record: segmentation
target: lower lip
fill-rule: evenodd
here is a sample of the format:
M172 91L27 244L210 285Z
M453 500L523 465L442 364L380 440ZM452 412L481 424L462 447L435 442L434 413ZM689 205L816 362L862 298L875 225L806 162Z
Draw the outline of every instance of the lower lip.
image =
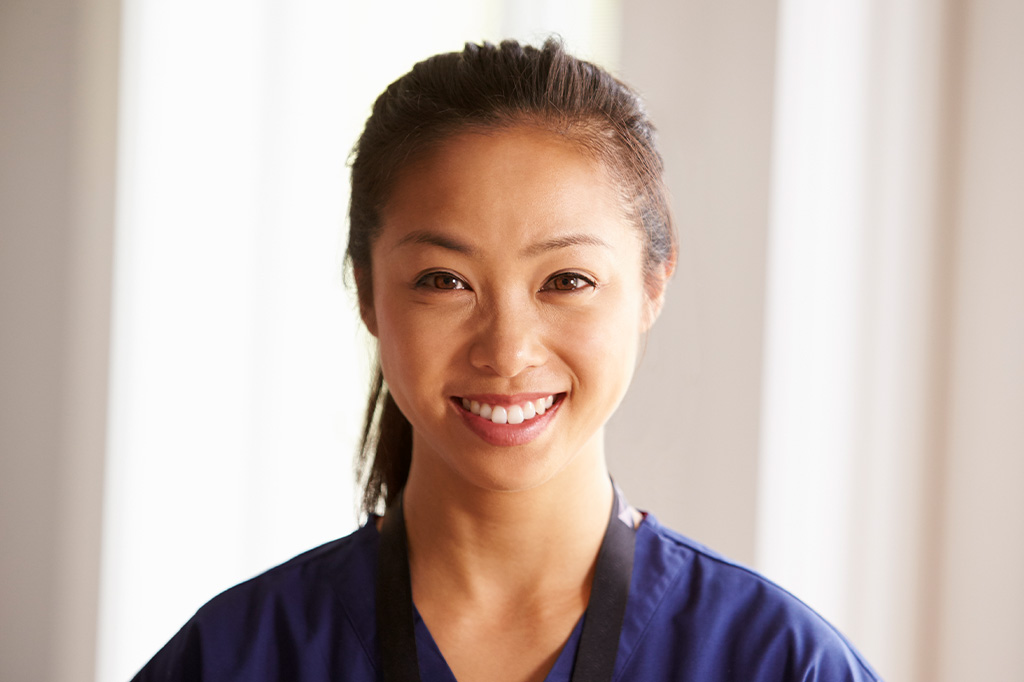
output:
M524 445L538 438L554 417L563 401L559 399L542 414L518 424L496 424L489 420L476 415L462 407L460 398L450 401L451 407L459 414L469 428L479 437L490 445L499 446L511 446Z

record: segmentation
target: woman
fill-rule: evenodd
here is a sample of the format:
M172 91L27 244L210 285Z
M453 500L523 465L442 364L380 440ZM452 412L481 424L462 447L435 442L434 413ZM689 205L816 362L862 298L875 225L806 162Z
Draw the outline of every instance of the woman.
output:
M380 371L372 394L363 446L367 524L350 536L318 548L226 592L207 604L141 672L137 680L630 680L758 681L879 679L844 638L807 607L765 579L672 532L630 507L612 484L605 464L603 427L629 387L640 339L658 315L677 252L651 126L635 93L595 66L572 58L551 40L540 50L507 42L429 58L390 86L376 103L353 159L349 251L363 319L379 345Z

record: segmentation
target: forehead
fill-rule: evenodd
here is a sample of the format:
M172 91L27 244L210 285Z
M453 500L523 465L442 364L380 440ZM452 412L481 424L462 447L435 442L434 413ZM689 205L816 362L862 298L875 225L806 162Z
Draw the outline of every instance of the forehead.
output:
M490 241L509 248L521 248L562 233L599 232L603 241L639 244L638 232L624 212L616 186L603 164L560 135L536 128L519 127L510 129L462 132L437 144L403 169L382 212L381 232L378 241L385 247L402 241L411 230L439 233L485 245Z

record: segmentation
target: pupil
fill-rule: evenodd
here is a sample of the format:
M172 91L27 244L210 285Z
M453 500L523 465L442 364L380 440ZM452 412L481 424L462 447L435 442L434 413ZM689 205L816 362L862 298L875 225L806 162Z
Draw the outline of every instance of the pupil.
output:
M439 288L446 289L454 289L456 286L455 278L451 276L445 275L440 275L436 277L435 283Z
M572 289L576 288L576 278L569 276L564 276L558 280L558 284L559 288L566 289Z

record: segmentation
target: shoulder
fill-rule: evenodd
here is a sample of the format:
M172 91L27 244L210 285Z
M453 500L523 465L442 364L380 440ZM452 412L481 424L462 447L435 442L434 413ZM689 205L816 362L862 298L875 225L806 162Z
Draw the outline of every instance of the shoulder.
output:
M136 677L137 682L152 680L198 680L331 679L330 670L339 656L348 659L350 668L370 665L372 643L366 640L372 628L374 571L376 563L377 533L369 524L350 535L311 550L215 596L198 611Z
M843 680L873 682L880 679L855 648L836 628L796 597L755 571L661 525L653 516L648 515L637 531L637 554L632 589L637 591L635 606L641 618L647 617L644 633L636 638L640 649L649 637L662 645L671 645L675 651L686 650L674 664L690 668L694 679L719 680L712 671L731 670L723 679L772 680Z
M368 578L372 580L376 557L377 533L365 526L353 533L305 552L265 572L226 590L212 599L197 612L195 619L201 623L211 619L219 621L260 612L272 607L274 611L312 608L318 601L339 597L338 591L347 583L336 578L343 574L350 579Z

